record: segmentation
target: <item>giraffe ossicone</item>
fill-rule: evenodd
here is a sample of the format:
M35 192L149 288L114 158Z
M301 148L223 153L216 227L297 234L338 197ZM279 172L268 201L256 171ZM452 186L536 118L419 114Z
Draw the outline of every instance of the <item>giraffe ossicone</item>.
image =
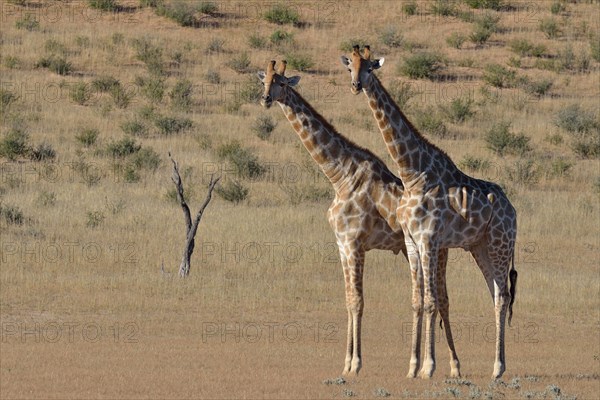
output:
M370 47L366 46L362 56L357 45L349 57L342 56L341 61L351 74L352 94L364 92L390 155L398 167L398 175L403 183L404 193L398 205L397 216L404 232L413 282L413 335L409 376L416 377L420 356L420 339L422 319L426 322L426 344L423 365L419 373L422 378L430 378L435 369L435 351L434 334L436 313L439 309L449 340L450 326L444 315L448 315L445 274L439 273L438 258L449 248L463 248L471 252L484 276L494 304L496 320L496 357L492 376L499 379L505 371L505 355L504 344L506 311L510 324L516 288L517 273L514 267L514 249L516 237L516 211L501 188L496 184L470 177L458 169L447 154L424 138L405 116L373 72L383 64L378 60L372 60ZM458 359L452 341L448 340L450 355L451 375L460 375Z

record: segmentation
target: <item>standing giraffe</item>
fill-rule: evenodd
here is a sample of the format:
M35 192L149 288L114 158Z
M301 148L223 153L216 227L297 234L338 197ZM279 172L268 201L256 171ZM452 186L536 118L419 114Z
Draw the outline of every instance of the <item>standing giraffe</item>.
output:
M274 102L278 102L291 125L312 157L330 181L335 191L335 197L328 211L328 221L335 234L338 246L345 279L346 304L348 313L347 347L343 375L357 375L361 367L361 321L364 307L362 281L365 252L374 249L391 250L397 255L401 250L406 257L405 240L400 226L397 221L396 212L403 190L400 180L390 172L384 163L371 152L355 144L340 134L292 88L299 82L300 77L284 77L286 62L282 62L279 70L275 72L275 61L270 61L266 72L259 72L258 76L265 88L261 100L262 106L269 108ZM440 270L446 270L447 250L440 253Z
M484 276L495 307L496 333L496 349L493 379L501 377L506 368L504 342L506 312L508 307L509 325L512 317L512 307L515 297L517 273L514 267L514 249L516 237L516 211L500 187L493 183L469 177L457 168L448 155L424 138L407 119L373 72L382 66L384 60L371 60L369 47L365 46L364 57L359 54L359 46L355 46L351 57L341 56L342 64L350 71L352 82L352 93L358 94L361 90L365 93L390 155L398 167L399 175L404 187L404 192L397 211L398 220L404 233L412 277L413 329L412 351L408 377L415 377L419 366L420 334L423 313L426 321L426 344L423 365L419 375L423 378L430 378L435 370L434 335L436 312L438 307L448 335L450 327L443 315L448 315L448 299L439 297L437 286L445 286L445 275L440 273L437 268L440 251L459 247L471 252ZM453 347L449 342L452 376L459 376L458 359ZM510 289L507 281L510 275Z

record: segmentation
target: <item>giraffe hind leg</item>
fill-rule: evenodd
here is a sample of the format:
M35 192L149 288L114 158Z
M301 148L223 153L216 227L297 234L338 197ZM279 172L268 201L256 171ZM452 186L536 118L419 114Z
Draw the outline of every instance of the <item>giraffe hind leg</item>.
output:
M438 273L437 277L438 303L440 315L440 329L442 329L442 322L450 355L450 367L451 369L450 376L454 378L460 377L460 363L456 352L450 323L449 312L449 302L446 283L446 267L448 255L448 249L440 249L438 257Z

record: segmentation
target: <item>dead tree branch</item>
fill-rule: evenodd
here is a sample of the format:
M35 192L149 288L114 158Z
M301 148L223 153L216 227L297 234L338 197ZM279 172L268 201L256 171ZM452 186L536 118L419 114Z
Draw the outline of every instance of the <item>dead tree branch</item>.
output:
M177 194L177 198L183 210L186 227L186 240L182 260L179 269L179 273L180 277L185 277L189 275L190 269L190 261L195 245L195 236L201 219L206 208L211 200L213 191L220 178L220 177L215 178L212 174L210 180L208 187L208 193L194 220L192 221L189 207L185 201L183 184L179 172L177 162L174 160L169 151L169 156L173 164L173 169L172 180L176 187Z

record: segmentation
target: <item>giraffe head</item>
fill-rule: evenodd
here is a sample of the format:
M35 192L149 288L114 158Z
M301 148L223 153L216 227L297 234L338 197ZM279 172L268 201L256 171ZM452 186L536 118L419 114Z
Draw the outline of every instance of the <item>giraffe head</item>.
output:
M264 91L260 102L262 106L269 108L274 101L278 101L283 98L288 87L293 87L300 81L300 76L286 77L284 75L287 63L284 59L281 63L278 70L276 72L275 67L276 61L272 60L268 64L266 72L260 70L257 74L264 87Z
M341 56L341 61L351 74L352 84L351 90L353 94L358 94L366 85L372 75L373 70L380 68L384 62L384 58L373 60L371 60L370 47L365 45L362 57L359 51L359 45L354 45L352 54L349 57Z

